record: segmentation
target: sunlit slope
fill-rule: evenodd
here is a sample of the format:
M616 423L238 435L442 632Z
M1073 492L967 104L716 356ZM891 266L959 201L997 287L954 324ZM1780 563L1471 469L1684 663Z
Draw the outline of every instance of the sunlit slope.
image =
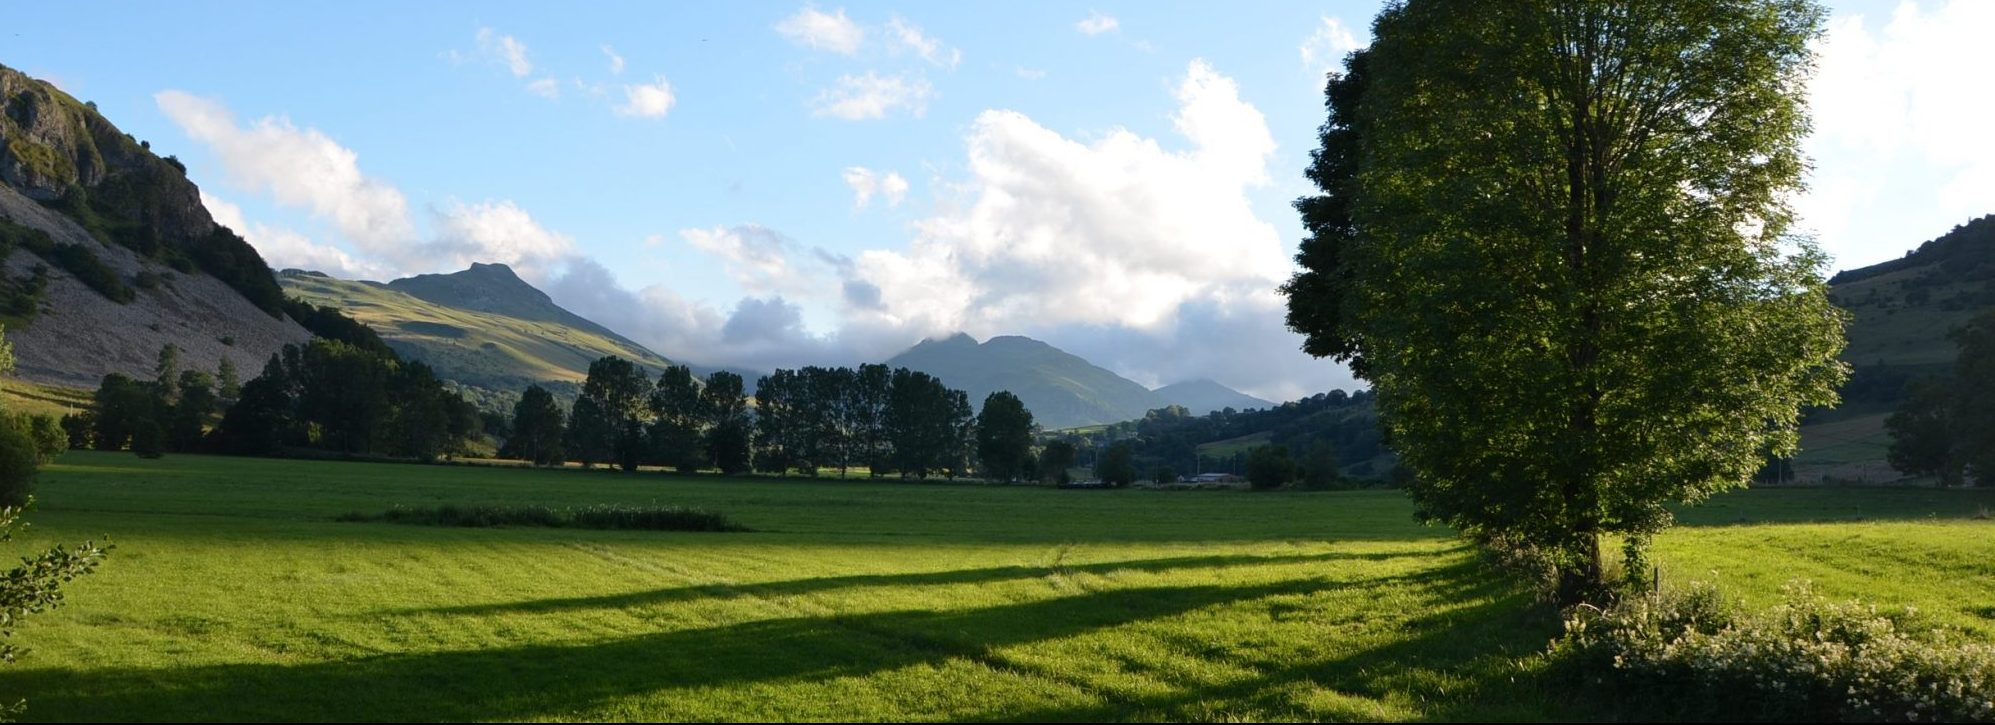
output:
M558 388L571 392L585 377L589 363L609 354L638 362L653 376L671 361L618 337L554 321L528 319L438 304L371 282L342 280L312 273L286 271L279 276L287 294L318 304L335 306L373 329L400 354L432 365L443 378L503 395L517 393L531 383L556 383Z

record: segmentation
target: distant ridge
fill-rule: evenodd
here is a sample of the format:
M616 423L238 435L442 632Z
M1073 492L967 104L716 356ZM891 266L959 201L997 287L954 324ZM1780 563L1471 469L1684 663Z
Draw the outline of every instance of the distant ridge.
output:
M1198 379L1160 387L1153 392L1168 403L1185 407L1194 415L1201 415L1229 408L1239 411L1274 407L1275 403L1242 393L1209 379Z
M967 334L959 333L940 339L930 338L885 361L891 367L907 367L937 376L950 386L967 391L974 405L980 406L989 393L1004 389L1018 396L1042 427L1050 429L1106 424L1140 418L1150 410L1168 406L1169 402L1143 386L1046 343L1022 336L997 336L980 344Z
M611 354L638 363L652 378L672 361L596 323L566 310L503 264L475 264L467 270L448 274L427 274L386 283L343 280L313 271L285 270L279 279L288 294L318 305L334 306L372 328L399 355L429 364L442 378L460 383L482 408L502 409L529 385L540 384L567 398L576 393L591 361Z

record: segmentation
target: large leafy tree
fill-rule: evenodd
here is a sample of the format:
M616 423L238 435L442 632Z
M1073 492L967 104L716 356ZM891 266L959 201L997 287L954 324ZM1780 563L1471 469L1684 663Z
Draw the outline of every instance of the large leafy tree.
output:
M651 458L657 463L675 468L683 473L695 472L707 461L702 438L707 418L700 382L686 366L672 366L663 370L647 402L653 419L649 427Z
M1826 299L1822 253L1793 233L1786 199L1801 188L1806 117L1802 90L1823 11L1809 0L1693 0L1648 4L1577 0L1462 4L1415 0L1391 6L1375 21L1373 46L1353 56L1326 88L1330 117L1309 175L1325 193L1297 202L1311 234L1297 258L1304 270L1287 285L1291 323L1312 353L1345 360L1375 387L1382 424L1417 479L1411 490L1422 514L1492 543L1525 545L1548 556L1567 602L1590 597L1603 587L1602 538L1623 534L1635 569L1642 543L1671 520L1666 506L1745 484L1767 455L1795 451L1800 409L1836 402L1843 317Z
M997 391L988 395L975 421L975 434L977 453L986 477L1011 482L1035 473L1031 454L1033 421L1031 413L1016 396L1007 391Z
M511 436L506 441L506 453L528 461L535 465L558 465L565 459L561 444L566 425L565 414L550 392L538 385L531 385L524 392L514 407Z
M635 469L646 443L644 429L648 398L652 387L643 370L633 362L614 356L606 356L591 363L581 392L571 410L567 444L569 452L586 465L598 462L614 462L628 471Z
M701 392L702 410L706 427L705 446L710 463L724 474L734 475L750 471L751 459L752 430L742 376L726 371L715 371L707 377Z

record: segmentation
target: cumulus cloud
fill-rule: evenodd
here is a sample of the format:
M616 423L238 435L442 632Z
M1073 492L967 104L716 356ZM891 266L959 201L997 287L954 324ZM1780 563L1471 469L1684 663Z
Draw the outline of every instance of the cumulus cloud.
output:
M1303 65L1311 70L1319 77L1337 67L1347 54L1362 47L1358 38L1338 17L1322 16L1321 22L1310 36L1300 45L1299 51Z
M246 127L239 126L230 112L217 102L173 89L156 94L155 101L162 111L192 139L207 146L218 156L232 183L244 189L271 195L279 203L308 210L315 217L329 221L346 237L372 253L391 254L417 235L408 218L408 203L399 189L361 173L355 154L316 129L300 129L283 117L266 117Z
M752 295L834 299L840 292L838 278L850 272L852 262L847 258L818 247L806 247L785 235L761 225L747 225L681 230L680 237L693 247L720 259L737 285Z
M784 19L774 27L777 32L792 43L803 47L846 55L855 55L863 44L865 32L861 27L846 16L842 8L831 14L824 13L811 6L807 6L797 13Z
M1077 22L1075 26L1078 31L1089 36L1096 36L1119 28L1119 22L1115 17L1096 11L1091 11L1089 16Z
M1818 70L1809 87L1815 131L1807 146L1815 161L1810 193L1796 203L1804 225L1814 230L1841 267L1853 267L1885 260L1970 218L1995 211L1995 134L1987 133L1988 118L1995 118L1995 97L1985 92L1991 62L1985 39L1995 32L1995 4L1978 0L1953 0L1942 3L1902 2L1887 20L1851 15L1834 18L1818 46ZM1924 184L1913 187L1897 182L1907 179L1937 180L1937 193Z
M483 27L477 33L477 41L480 53L504 65L513 76L522 78L532 73L533 66L527 56L527 47L513 36L500 34L490 27Z
M1181 110L1173 117L1175 128L1191 145L1183 151L1166 150L1159 142L1119 128L1088 144L1067 138L1014 111L987 111L974 122L969 137L970 197L959 211L920 221L916 243L906 252L871 251L858 259L861 275L879 287L888 313L939 332L957 328L994 333L1025 324L1112 324L1143 328L1161 325L1185 300L1276 285L1291 269L1279 232L1255 216L1245 190L1267 182L1266 165L1275 147L1262 114L1239 98L1236 83L1196 60L1176 90Z
M891 17L887 25L888 34L902 47L911 50L931 64L952 69L958 66L961 60L961 53L959 49L945 47L941 41L925 34L921 28L896 15Z
M624 87L626 102L615 109L619 115L656 119L665 117L676 104L676 99L672 86L663 76L658 76L654 83L628 85Z
M840 77L834 87L823 91L811 104L813 116L837 118L852 121L884 118L894 109L902 109L916 117L924 116L928 100L934 96L933 88L925 78L901 76L881 76L869 70L864 76L845 75Z
M377 264L359 260L337 247L316 243L305 235L292 230L248 221L238 205L202 191L200 195L201 202L217 223L229 228L249 242L273 269L296 268L323 272L347 279L383 279L388 271Z
M201 143L217 156L231 184L248 192L265 194L280 205L305 211L314 219L327 223L356 254L332 245L312 242L304 235L259 225L244 219L239 207L207 195L212 213L264 250L266 244L272 255L330 271L337 269L374 276L454 270L475 262L499 262L521 267L523 275L543 276L574 252L573 240L545 229L510 200L469 204L453 201L430 214L431 236L419 232L404 194L392 184L362 173L357 154L316 129L295 127L288 119L265 117L244 128L222 104L171 89L155 95L160 109L193 140Z
M560 95L560 83L553 78L549 77L536 80L526 85L526 89L534 94L550 100L558 99Z
M905 197L909 189L909 183L898 172L890 171L882 173L865 167L855 166L844 169L843 178L854 194L854 209L864 210L873 198L878 197L884 200L888 207L898 207Z
M467 204L452 200L443 209L431 211L434 240L423 246L423 256L452 270L468 267L473 262L498 262L508 264L529 280L544 279L576 253L576 245L568 236L550 231L534 220L528 212L511 201L486 202Z

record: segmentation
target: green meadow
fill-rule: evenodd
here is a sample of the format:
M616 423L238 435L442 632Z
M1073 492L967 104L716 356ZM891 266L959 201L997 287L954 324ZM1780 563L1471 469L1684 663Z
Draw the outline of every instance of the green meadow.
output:
M1555 613L1444 530L1419 525L1398 492L1099 491L936 483L730 479L593 471L317 462L71 452L43 472L30 527L9 552L107 535L117 546L99 573L71 585L65 607L24 620L15 638L31 651L0 673L0 700L28 699L27 720L1177 720L1575 719L1634 718L1540 656L1560 627ZM1788 580L1806 578L1831 597L1860 597L1995 641L1995 490L1792 488L1736 492L1694 509L1656 547L1666 582L1714 581L1750 604L1772 603ZM723 513L752 532L710 533L517 528L471 529L333 521L340 514L443 504L528 504L568 507L610 503L696 507Z

